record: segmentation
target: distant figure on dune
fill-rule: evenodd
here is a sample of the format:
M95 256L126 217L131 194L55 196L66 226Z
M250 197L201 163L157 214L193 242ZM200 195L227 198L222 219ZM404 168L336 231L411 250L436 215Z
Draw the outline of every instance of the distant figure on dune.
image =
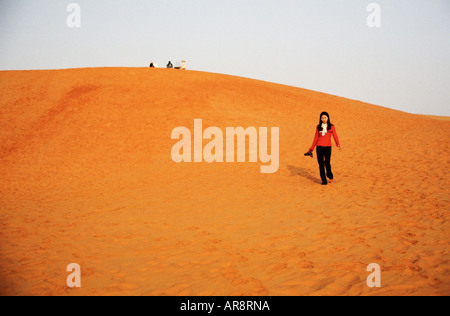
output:
M186 70L186 62L187 61L183 60L181 62L181 66L179 62L175 63L177 64L177 66L173 68L177 69Z
M322 181L322 185L328 185L327 177L331 181L334 177L331 168L331 155L332 149L331 136L332 134L336 144L341 151L341 147L335 127L331 122L329 114L327 112L323 112L320 114L319 123L317 127L316 126L315 137L313 143L311 147L307 153L305 153L305 157L306 156L314 157L312 153L315 147L317 146L316 152L319 166L320 176Z
M170 60L168 64L167 63L167 68L172 69L173 67L173 65Z
M151 68L155 68L153 61L152 60L149 66Z

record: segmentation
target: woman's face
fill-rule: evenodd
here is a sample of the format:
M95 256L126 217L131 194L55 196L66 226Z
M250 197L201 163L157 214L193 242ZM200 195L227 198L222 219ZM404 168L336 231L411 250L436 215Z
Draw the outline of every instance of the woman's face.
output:
M324 115L321 117L322 123L326 124L328 121L328 117L325 115Z

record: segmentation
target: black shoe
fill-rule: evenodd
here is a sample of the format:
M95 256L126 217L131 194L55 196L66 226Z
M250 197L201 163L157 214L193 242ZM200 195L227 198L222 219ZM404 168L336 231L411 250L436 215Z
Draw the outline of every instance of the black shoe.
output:
M303 155L306 156L311 156L309 157L313 158L313 153L310 151L309 151Z
M327 185L328 183L327 182L323 182L322 185Z

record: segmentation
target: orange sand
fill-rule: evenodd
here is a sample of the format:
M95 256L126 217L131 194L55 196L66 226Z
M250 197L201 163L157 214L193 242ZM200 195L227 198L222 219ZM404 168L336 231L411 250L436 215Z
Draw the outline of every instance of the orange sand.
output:
M0 71L0 295L405 295L450 295L449 235L450 122L401 112L356 101L283 85L202 72L139 68L105 68L49 71ZM260 174L260 163L174 163L171 158L171 130L180 125L193 129L194 118L203 118L203 127L280 127L280 170L274 174ZM312 143L321 110L329 111L344 150L333 149L332 160L335 183L321 187L317 161L303 155ZM82 274L82 288L69 289L66 284L68 263L79 263ZM377 262L381 267L382 288L368 288L366 266Z

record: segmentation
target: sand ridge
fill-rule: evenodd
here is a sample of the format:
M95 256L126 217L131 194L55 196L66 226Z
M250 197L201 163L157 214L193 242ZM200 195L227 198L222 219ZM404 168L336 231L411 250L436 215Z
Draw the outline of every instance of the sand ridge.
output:
M402 112L313 91L249 79L202 72L139 68L87 68L47 71L0 71L0 275L2 295L398 295L446 295L450 294L449 265L449 141L445 132L450 126L450 122ZM203 119L203 127L216 126L224 130L228 126L280 127L280 167L277 173L268 175L259 173L259 163L205 163L175 164L171 158L171 131L178 126L193 128L194 118ZM319 115L322 110L329 111L344 150L333 147L332 162L335 182L321 187L317 160L302 156L311 145ZM74 262L82 267L82 288L70 290L66 285L67 265ZM382 267L382 288L368 289L366 266L376 262Z

